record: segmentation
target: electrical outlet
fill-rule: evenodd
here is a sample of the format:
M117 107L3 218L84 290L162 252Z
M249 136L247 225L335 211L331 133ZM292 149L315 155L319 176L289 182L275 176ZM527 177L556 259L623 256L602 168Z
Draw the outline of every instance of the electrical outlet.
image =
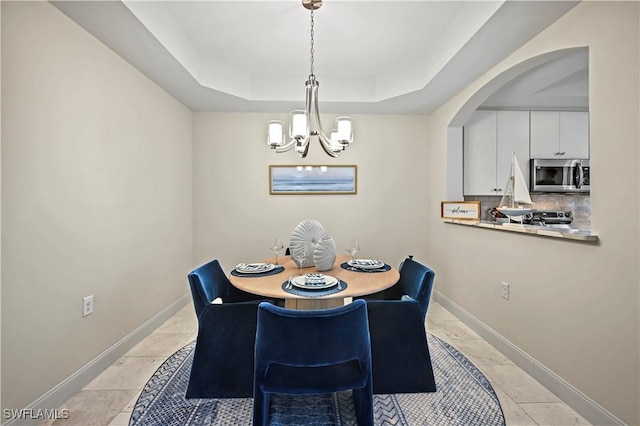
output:
M83 298L82 312L82 316L85 317L93 313L94 303L94 296L90 295Z
M510 285L509 284L505 282L501 282L501 295L504 299L509 300Z

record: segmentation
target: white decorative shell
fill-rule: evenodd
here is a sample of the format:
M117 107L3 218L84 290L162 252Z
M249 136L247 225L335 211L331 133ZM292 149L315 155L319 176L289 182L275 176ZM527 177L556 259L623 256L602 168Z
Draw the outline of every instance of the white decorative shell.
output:
M327 271L333 268L334 263L336 258L336 244L332 238L327 237L320 241L316 246L314 253L314 263L319 271Z
M295 263L300 267L309 267L314 266L314 253L316 245L323 239L328 237L324 228L317 220L308 220L303 221L297 225L292 234L290 241L290 251Z

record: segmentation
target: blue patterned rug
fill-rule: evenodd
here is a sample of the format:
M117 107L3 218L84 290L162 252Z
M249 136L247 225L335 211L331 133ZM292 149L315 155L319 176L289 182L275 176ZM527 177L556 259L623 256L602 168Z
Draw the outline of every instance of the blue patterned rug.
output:
M392 395L374 395L375 425L404 425L408 426L437 425L484 426L505 425L502 409L493 388L483 374L462 354L445 342L432 335L427 334L437 388L435 393L396 394ZM136 403L128 426L184 426L189 425L208 426L251 425L253 404L251 398L209 399L184 399L192 361L195 341L173 354L154 374L145 387ZM272 395L270 410L270 426L294 425L315 426L355 426L356 422L351 391L331 394L306 396Z

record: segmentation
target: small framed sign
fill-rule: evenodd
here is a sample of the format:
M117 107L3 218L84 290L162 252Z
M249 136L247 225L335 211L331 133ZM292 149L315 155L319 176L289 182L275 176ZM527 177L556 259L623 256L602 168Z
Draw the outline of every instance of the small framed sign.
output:
M481 209L479 201L441 201L441 219L448 219L473 220L479 221L480 217Z

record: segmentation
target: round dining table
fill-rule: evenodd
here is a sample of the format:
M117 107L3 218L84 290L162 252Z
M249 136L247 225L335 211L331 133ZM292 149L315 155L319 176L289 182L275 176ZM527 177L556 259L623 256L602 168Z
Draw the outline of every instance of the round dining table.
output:
M278 257L277 264L285 270L274 275L257 276L229 274L229 279L232 285L244 291L263 296L285 300L285 308L301 310L326 309L344 305L346 299L375 293L390 287L399 280L399 270L390 266L385 267L386 271L362 271L350 267L346 269L341 266L350 260L350 255L338 255L331 270L321 271L314 267L299 268L290 256ZM308 273L318 273L334 277L342 282L340 286L347 286L336 293L325 295L316 295L314 291L307 291L305 295L294 294L285 290L286 282L291 278ZM265 262L276 263L275 258L269 258Z

